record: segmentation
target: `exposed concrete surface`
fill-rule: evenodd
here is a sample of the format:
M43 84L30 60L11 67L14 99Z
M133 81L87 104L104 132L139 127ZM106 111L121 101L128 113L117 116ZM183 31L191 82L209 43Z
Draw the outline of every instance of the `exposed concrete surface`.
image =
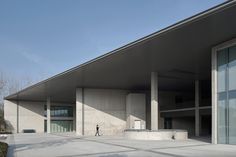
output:
M98 124L100 128L100 134L105 135L113 135L122 134L122 133L126 128L126 96L129 92L125 90L101 89L95 89L85 88L84 91L84 135L95 135L96 129L96 125Z
M84 133L84 101L83 103L84 99L84 90L81 88L77 88L76 91L76 114L75 112L76 119L75 124L76 122L76 134L79 135L83 135Z
M24 129L32 129L36 131L38 133L43 133L44 131L44 120L48 119L44 116L44 105L48 104L47 103L46 101L44 102L21 101L20 102L19 100L18 106L19 104L19 108L18 112L19 116L18 118L19 126L19 132L22 133ZM14 133L17 132L17 102L13 101L4 100L4 118L8 121L12 128ZM70 106L74 104L64 103L60 103L50 102L50 105L47 107L58 106ZM48 114L50 113L48 109ZM63 117L60 118L63 119ZM75 113L74 116L75 118Z
M177 130L171 129L167 130L167 129L162 130L160 129L156 131L142 130L126 130L124 133L125 138L129 139L144 140L173 140L171 139L178 140L186 140L188 139L188 135L187 131L183 130Z
M156 72L152 72L151 75L151 130L158 130L158 126L159 116L158 98L158 76Z
M194 136L195 130L195 118L193 117L176 117L172 118L172 129L179 129L186 130L188 131L188 135L190 136Z
M146 129L146 101L145 94L139 93L131 93L127 95L126 100L126 107L127 129ZM140 121L140 125L139 126L135 125L135 121L136 122L139 121ZM135 128L136 127L138 128Z
M76 104L54 102L50 102L51 106L73 106L74 119L73 127L74 131L77 130L77 134L80 135L85 134L86 136L95 134L97 123L100 127L100 133L104 135L113 135L122 134L126 128L134 129L134 126L138 126L140 119L140 125L142 129L146 128L151 130L151 99L150 90L146 91L133 91L113 89L100 89L84 88L86 89L77 88ZM5 118L12 125L15 133L17 130L17 122L19 122L19 130L20 134L24 129L33 129L38 133L44 133L44 120L48 119L44 115L45 110L44 106L47 104L46 100L42 102L19 101L18 106L18 111L19 117L17 120L17 102L5 100L4 102ZM195 130L194 111L172 112L162 112L166 110L174 110L179 108L180 106L185 108L194 107L194 101L189 101L179 104L175 104L175 96L183 96L184 99L190 99L193 93L180 92L158 91L158 104L162 110L161 114L158 113L158 121L159 129L164 129L164 118L169 116L172 120L172 129L182 129L187 130L189 135L193 137ZM57 117L51 117L51 119L55 119ZM56 119L63 119L61 117ZM211 112L209 108L209 114Z
M25 129L33 129L37 132L44 132L44 118L45 120L44 113L44 104L47 102L37 102L23 101L19 101L18 104L19 109L18 112L19 115L18 120L17 119L17 103L18 102L5 100L4 103L4 118L9 122L13 129L13 132L17 132L17 121L19 122L19 132L21 132Z
M17 103L16 101L12 101L4 100L4 119L8 121L8 122L11 126L13 132L16 133L17 131Z
M234 157L236 153L236 146L232 145L213 145L207 142L196 140L174 141L154 141L132 140L127 140L122 137L108 136L93 137L95 136L85 137L74 136L74 134L16 134L16 135L9 137L7 141L10 145L8 157L14 156L21 157L29 156L32 157L74 157L87 156L96 157L119 157L136 156L144 157L142 156L174 157L206 157L210 156L219 157Z
M47 105L46 109L47 115L46 114L47 124L47 133L50 133L51 131L51 110L50 112L51 108L51 101L50 97L47 98L46 107Z

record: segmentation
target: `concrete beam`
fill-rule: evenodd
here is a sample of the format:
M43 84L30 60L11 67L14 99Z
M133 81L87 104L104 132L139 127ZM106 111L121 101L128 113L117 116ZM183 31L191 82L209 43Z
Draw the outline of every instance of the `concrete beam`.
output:
M84 92L83 88L77 88L76 91L76 134L79 135L84 135Z
M46 106L47 104L47 133L50 133L51 132L50 128L51 124L50 126L51 122L51 117L50 113L51 101L49 96L47 99Z
M158 130L158 116L159 118L158 113L158 76L156 72L152 72L151 75L151 130Z

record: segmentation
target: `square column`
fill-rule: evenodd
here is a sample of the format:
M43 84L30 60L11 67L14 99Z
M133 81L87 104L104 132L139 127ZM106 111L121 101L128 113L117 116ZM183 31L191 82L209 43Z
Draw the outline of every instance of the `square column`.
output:
M218 135L217 130L217 55L216 50L214 47L212 50L212 55L211 60L212 64L211 71L211 78L212 94L212 144L216 144L218 143L217 138L217 133Z
M200 121L199 106L200 98L199 94L200 96L199 89L199 80L196 80L195 83L195 136L199 136L200 134L200 125L201 125Z
M48 97L47 100L46 104L47 108L47 133L50 133L51 132L50 128L51 120L50 110L51 102L50 97Z
M158 76L156 72L152 72L151 75L151 130L158 130Z
M76 134L79 135L84 135L84 92L83 88L77 88L76 91Z

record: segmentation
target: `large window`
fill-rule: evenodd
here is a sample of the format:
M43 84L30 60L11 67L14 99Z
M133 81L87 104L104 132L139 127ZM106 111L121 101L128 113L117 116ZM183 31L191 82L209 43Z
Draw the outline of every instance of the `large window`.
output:
M51 106L51 117L73 117L73 110L72 106Z
M236 46L224 49L217 52L217 83L218 105L218 143L227 144L236 144L236 127L235 123L236 119Z
M51 132L69 132L73 131L73 121L71 120L53 120L52 119L50 128Z
M51 117L73 117L73 107L71 106L51 106L50 111ZM44 113L45 117L47 116L46 105L45 107L45 111Z
M51 119L50 128L51 132L68 132L73 131L73 107L71 106L51 106L50 109ZM44 123L44 130L46 133L47 129L47 120L45 120ZM45 110L44 114L46 118L47 115L47 108L45 104Z

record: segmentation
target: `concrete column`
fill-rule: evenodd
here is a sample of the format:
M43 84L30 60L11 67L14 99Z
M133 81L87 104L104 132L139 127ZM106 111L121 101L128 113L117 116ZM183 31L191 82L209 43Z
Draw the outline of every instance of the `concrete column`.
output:
M158 76L156 72L152 72L151 75L151 130L158 130L158 116L159 118L158 113Z
M79 135L84 135L84 92L83 88L77 88L76 91L76 134Z
M196 80L195 83L195 136L199 136L200 134L200 121L199 106L199 102L200 98L199 93L199 80Z
M47 108L47 133L50 133L51 132L50 128L51 118L50 112L51 102L50 97L48 97L47 100L46 104Z
M16 102L17 108L17 116L16 114L17 120L17 133L19 133L19 116L20 118L19 113L19 99L17 94L17 104Z
M212 144L217 144L217 54L215 49L212 49L212 65L211 74L212 90Z

